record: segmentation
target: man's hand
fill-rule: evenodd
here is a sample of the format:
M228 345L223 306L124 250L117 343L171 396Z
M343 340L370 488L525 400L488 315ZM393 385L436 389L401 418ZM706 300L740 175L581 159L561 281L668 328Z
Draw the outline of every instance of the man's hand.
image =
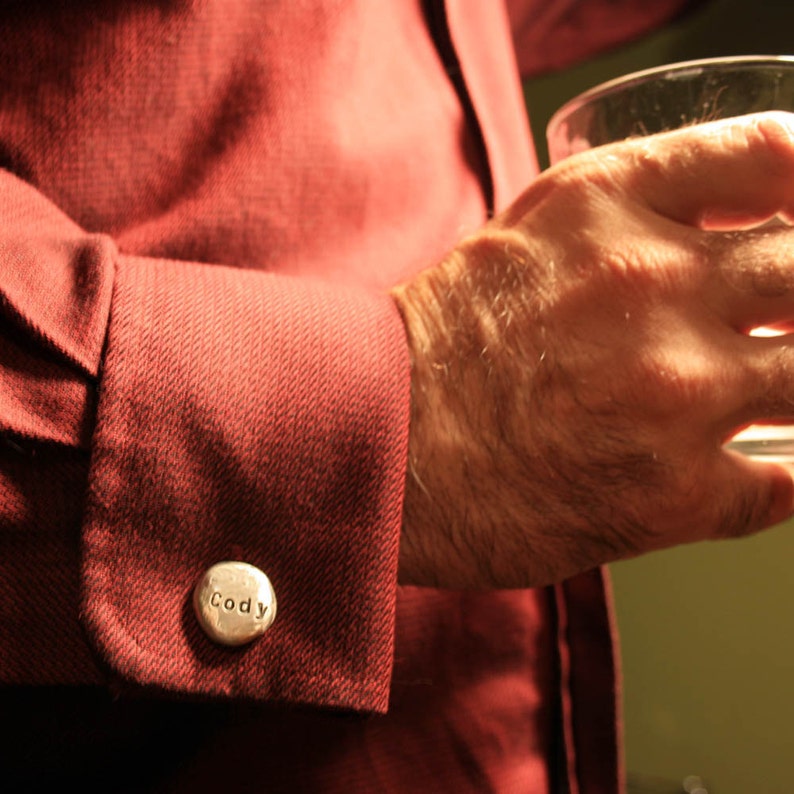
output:
M794 484L786 468L748 459L722 446L735 431L758 419L794 422L794 337L750 338L750 328L794 320L794 228L753 228L776 216L794 216L794 121L787 114L763 114L610 145L572 157L541 175L507 212L456 248L445 261L392 292L405 320L413 358L413 406L400 570L401 582L456 587L535 586L551 583L606 562L689 541L744 535L781 521L794 510Z

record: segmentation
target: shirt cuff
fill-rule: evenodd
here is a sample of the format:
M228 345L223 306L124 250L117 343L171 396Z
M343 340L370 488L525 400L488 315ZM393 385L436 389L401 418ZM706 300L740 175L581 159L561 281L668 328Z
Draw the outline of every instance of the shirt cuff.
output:
M92 447L83 541L82 605L89 638L123 686L139 686L194 695L287 700L372 711L386 710L392 661L396 576L409 415L409 365L402 323L388 295L315 281L218 267L120 256L118 260ZM238 649L217 645L203 633L192 613L192 589L206 569L223 560L241 560L262 569L272 582L278 602L278 617L261 638Z

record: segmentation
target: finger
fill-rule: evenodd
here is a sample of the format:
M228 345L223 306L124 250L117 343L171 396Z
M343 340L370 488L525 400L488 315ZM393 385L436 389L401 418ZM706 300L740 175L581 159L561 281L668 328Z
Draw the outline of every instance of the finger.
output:
M736 374L731 381L731 386L741 382L739 390L732 390L741 404L733 414L726 417L725 431L731 434L741 427L756 423L794 424L794 335L783 335L769 338L745 337L739 338L733 348L732 366Z
M654 211L679 222L709 228L741 228L759 223L780 213L785 217L794 216L794 114L775 111L706 123L618 144L613 150L617 155L619 146L626 146L626 186Z
M711 233L704 234L701 246L708 251L714 277L704 297L734 329L744 332L762 326L774 326L794 319L794 229L783 225L772 228L768 227L751 231Z
M726 449L721 451L713 472L715 487L722 498L715 499L710 524L714 538L738 537L748 535L779 523L791 517L794 512L794 479L790 470L782 465L754 460L734 451Z

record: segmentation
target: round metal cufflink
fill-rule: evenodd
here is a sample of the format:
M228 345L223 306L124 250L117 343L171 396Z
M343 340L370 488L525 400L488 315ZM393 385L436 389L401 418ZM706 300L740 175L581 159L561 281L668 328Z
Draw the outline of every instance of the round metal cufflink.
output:
M231 646L243 645L262 635L272 624L276 616L276 596L269 579L261 570L247 563L235 561L225 561L214 565L205 572L196 585L193 595L193 603L198 622L209 638L220 644Z

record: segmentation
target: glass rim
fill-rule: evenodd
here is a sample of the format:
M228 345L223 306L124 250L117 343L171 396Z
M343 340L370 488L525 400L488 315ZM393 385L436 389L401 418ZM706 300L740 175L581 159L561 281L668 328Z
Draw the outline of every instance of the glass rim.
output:
M691 60L672 62L641 70L631 72L603 82L581 92L561 105L551 116L546 126L548 130L552 130L567 116L589 102L615 92L635 83L640 83L654 77L667 74L675 77L690 72L697 74L707 71L716 71L722 68L736 66L745 66L761 68L788 65L794 67L794 55L740 55L736 56L720 56Z

